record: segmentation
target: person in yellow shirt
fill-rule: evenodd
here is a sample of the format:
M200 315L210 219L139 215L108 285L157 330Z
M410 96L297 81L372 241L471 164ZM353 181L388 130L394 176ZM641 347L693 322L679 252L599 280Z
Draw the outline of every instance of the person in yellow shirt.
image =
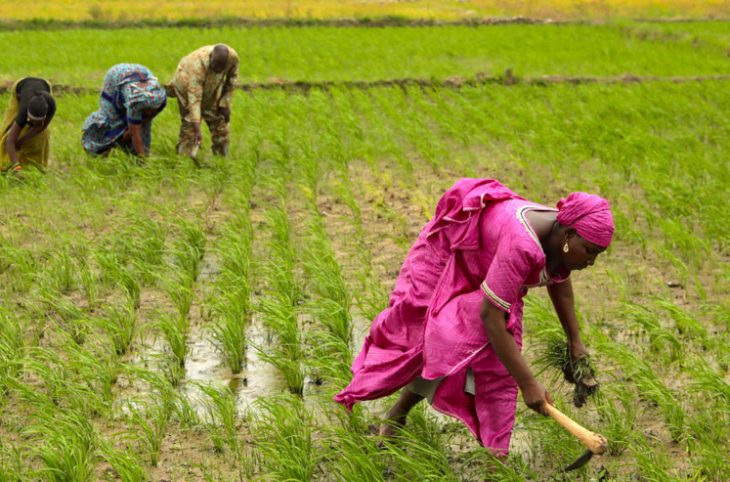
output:
M49 141L50 137L48 126L55 115L56 107L55 101L51 94L51 88L48 82L39 78L28 77L19 80L12 86L10 103L0 127L0 170L20 170L25 165L33 165L41 169L47 165L49 152Z

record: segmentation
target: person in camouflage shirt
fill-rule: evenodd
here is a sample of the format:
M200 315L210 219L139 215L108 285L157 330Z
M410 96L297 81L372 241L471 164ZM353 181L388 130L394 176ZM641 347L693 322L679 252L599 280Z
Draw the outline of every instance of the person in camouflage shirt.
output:
M177 152L195 159L202 138L201 129L201 119L207 123L211 136L213 154L228 156L230 136L229 126L233 91L238 72L239 58L235 50L224 44L200 48L181 59L172 80L168 86L168 95L178 99L181 122Z

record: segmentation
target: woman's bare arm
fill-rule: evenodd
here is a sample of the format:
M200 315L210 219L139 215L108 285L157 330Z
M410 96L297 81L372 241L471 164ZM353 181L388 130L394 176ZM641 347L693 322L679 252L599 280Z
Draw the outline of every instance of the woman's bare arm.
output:
M23 136L18 139L16 143L16 147L19 148L26 142L36 136L46 128L45 124L37 126L32 126Z
M142 158L146 155L144 143L142 137L142 126L139 124L128 124L128 131L131 138L133 147L136 155Z
M18 137L21 129L17 122L13 122L9 130L8 135L6 139L6 149L11 164L17 164L18 162L17 147Z
M574 299L572 283L569 277L565 282L548 285L547 289L552 302L567 338L571 356L574 359L589 355L580 337L579 327L574 305Z
M535 379L522 355L512 334L506 330L505 314L486 299L482 303L480 314L485 327L490 344L499 359L518 384L523 396L526 405L532 409L542 414L547 415L544 405L544 401L552 402L547 390Z

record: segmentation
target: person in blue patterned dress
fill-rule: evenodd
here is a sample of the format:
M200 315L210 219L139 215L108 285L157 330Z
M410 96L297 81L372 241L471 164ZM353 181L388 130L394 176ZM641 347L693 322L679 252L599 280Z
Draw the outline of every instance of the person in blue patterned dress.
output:
M121 63L112 67L105 75L98 110L90 115L84 123L82 130L82 143L85 150L91 155L105 155L115 146L142 158L150 153L152 119L166 107L166 91L148 68L138 64Z

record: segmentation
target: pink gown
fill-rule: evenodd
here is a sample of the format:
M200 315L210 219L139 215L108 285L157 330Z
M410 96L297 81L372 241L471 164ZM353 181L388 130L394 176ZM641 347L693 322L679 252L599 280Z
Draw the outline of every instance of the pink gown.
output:
M566 280L569 271L551 279L545 269L545 256L538 239L525 217L527 210L556 210L525 200L495 180L466 178L459 181L443 195L437 206L434 218L424 227L404 263L391 295L389 306L376 317L360 353L354 362L352 382L334 398L349 409L359 401L377 399L393 393L419 377L429 380L442 379L431 400L433 407L462 421L482 444L498 454L507 454L514 420L518 390L516 383L490 347L480 315L480 307L485 298L505 313L507 328L521 348L523 298L528 288ZM474 396L464 391L468 369L473 373L475 385Z

